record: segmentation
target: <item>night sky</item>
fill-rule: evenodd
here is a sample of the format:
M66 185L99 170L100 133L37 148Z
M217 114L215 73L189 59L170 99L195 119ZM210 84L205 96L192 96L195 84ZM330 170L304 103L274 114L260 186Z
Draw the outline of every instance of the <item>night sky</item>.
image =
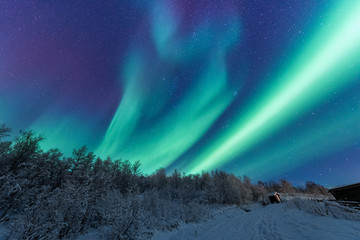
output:
M20 130L31 129L47 138L42 147L46 150L56 146L69 157L74 149L85 145L98 156L142 161L142 173L149 174L162 167L188 173L197 173L203 170L223 169L238 176L247 175L253 180L276 180L282 177L298 185L310 180L331 187L360 181L360 1L298 0L291 1L219 0L184 0L36 1L1 0L0 5L0 123L5 123L16 133Z

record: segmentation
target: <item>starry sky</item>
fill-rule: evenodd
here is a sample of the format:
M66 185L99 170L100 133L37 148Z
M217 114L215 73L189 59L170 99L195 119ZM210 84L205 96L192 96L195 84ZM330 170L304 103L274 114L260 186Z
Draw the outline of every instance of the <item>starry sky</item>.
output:
M298 0L291 1L249 0L190 0L52 1L2 0L0 4L0 122L12 127L15 133L21 130L31 129L48 138L41 144L45 150L56 147L70 157L73 149L85 145L98 156L142 162L142 173L149 174L162 167L170 172L175 169L188 173L198 173L204 170L223 169L238 176L247 175L254 181L284 178L296 184L301 184L309 180L331 187L360 181L360 1Z

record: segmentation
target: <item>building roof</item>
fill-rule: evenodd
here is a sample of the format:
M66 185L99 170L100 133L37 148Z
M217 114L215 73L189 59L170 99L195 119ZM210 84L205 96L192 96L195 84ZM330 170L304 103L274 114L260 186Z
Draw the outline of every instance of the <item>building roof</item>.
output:
M337 199L335 200L349 201L353 201L360 202L360 183L355 183L357 184L353 184L335 188L329 190L329 192Z
M329 189L330 192L337 191L342 190L340 191L344 190L348 190L356 188L360 188L360 183L354 183L356 184L346 185L341 187L337 187L335 188Z

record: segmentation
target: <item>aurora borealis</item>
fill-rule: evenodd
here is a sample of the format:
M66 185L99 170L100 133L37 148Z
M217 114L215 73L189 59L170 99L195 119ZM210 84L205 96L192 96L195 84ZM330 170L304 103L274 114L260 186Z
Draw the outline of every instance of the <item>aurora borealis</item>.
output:
M38 1L0 1L0 121L17 130L32 129L47 136L43 148L57 147L66 154L85 144L99 156L116 159L141 160L143 173L151 173L161 167L194 173L204 170L222 169L240 176L245 174L255 180L268 180L282 178L298 183L310 180L331 186L360 181L360 1L289 1L285 2L241 0L201 1L172 0L148 1L96 1L88 2L54 1L46 3Z

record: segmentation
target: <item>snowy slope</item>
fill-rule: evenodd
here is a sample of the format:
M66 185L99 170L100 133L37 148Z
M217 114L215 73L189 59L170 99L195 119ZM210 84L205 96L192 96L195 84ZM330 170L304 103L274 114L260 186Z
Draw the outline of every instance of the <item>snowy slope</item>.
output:
M360 240L360 222L334 218L327 216L315 216L297 209L290 208L285 204L277 204L264 207L258 208L247 213L238 207L225 208L222 213L216 214L214 218L204 223L192 224L184 224L176 230L169 232L156 232L152 239L156 240L201 239L211 240L230 239L273 240L288 239L301 240L305 239L324 240Z

